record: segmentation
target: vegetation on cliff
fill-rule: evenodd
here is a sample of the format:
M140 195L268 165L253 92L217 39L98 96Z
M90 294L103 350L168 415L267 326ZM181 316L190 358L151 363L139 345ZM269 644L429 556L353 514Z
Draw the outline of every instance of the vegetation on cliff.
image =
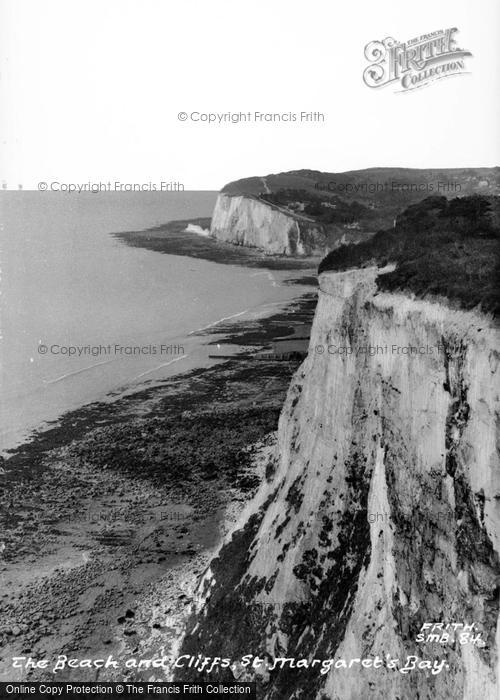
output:
M323 202L332 201L333 196L340 198L347 204L361 205L364 209L358 209L355 221L361 230L372 233L392 226L394 220L405 208L418 202L426 196L464 197L479 194L485 196L498 196L500 192L500 167L486 168L443 168L425 169L378 167L344 172L325 172L304 169L267 175L263 177L250 177L229 183L223 188L222 193L261 197L280 197L283 192L299 191L320 198ZM343 221L336 220L328 226L348 227Z
M361 219L368 219L373 218L373 211L356 200L347 201L337 196L318 195L304 189L285 189L274 192L262 193L259 198L278 206L289 208L312 218L317 222L323 224L346 224L353 223Z
M500 314L500 244L500 197L473 196L449 200L445 197L433 196L409 207L397 218L394 228L380 231L369 240L356 245L343 246L329 253L320 263L319 272L375 265L383 266L393 262L397 265L394 271L379 275L377 279L378 288L387 291L407 290L419 295L444 296L468 309L480 306L483 311Z

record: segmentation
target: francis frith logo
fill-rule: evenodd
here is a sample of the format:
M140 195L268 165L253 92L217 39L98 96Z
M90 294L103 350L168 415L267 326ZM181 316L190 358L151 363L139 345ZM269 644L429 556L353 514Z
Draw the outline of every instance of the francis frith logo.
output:
M458 28L449 28L418 36L403 43L389 36L381 41L372 41L365 46L365 57L371 64L364 70L363 79L366 85L371 88L379 88L392 83L398 86L401 92L423 87L437 80L466 73L465 59L472 56L471 52L458 47L455 38Z

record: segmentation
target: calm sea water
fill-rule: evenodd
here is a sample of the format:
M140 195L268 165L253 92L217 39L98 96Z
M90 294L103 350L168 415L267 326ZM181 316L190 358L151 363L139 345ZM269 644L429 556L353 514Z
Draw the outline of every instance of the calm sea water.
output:
M283 280L298 273L274 272L227 265L129 247L109 234L115 232L148 228L171 220L212 215L216 192L93 194L68 195L31 192L1 192L0 201L1 338L0 343L0 450L19 444L32 430L58 418L62 413L92 401L140 388L147 381L153 381L209 363L206 341L191 335L195 330L211 325L216 332L218 320L229 317L242 318L272 311L273 305L299 295L301 288L284 285ZM128 349L142 347L140 353Z

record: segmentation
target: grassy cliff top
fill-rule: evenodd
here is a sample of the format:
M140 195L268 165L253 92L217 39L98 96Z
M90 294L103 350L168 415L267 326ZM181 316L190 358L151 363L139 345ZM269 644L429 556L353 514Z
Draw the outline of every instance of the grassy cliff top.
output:
M342 246L328 254L321 262L318 272L376 265L396 264L396 270L378 276L377 283L380 289L386 291L410 291L420 296L430 295L447 297L467 309L479 307L484 311L500 316L500 198L476 195L451 199L434 196L408 207L397 219L393 228L379 231L372 238L357 245Z
M477 194L485 196L500 196L500 167L489 168L420 169L402 168L373 168L337 173L312 170L298 170L263 176L254 176L229 183L221 191L228 195L247 195L289 209L303 207L302 212L324 225L334 227L337 233L342 234L354 227L360 231L359 239L391 226L394 220L404 209L428 196L462 197Z
M425 169L380 167L342 172L325 172L303 169L262 176L253 176L228 183L221 191L227 194L236 194L259 195L285 189L304 189L318 193L326 193L350 196L359 200L374 201L389 201L397 196L403 204L419 200L426 194L438 194L465 195L474 193L494 195L500 195L500 166L489 168L443 168ZM455 192L453 185L459 185L459 191ZM449 185L449 194L446 190L445 184ZM388 187L379 187L386 183Z

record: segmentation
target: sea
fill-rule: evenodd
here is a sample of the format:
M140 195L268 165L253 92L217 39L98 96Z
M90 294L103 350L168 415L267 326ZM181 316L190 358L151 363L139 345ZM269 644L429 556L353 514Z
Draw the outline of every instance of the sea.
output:
M0 199L0 452L17 447L35 432L53 425L62 414L95 401L112 400L179 373L213 364L214 347L207 344L217 336L218 326L225 320L242 321L272 313L310 288L286 282L304 273L270 270L218 263L127 246L112 233L144 230L170 221L211 216L217 192L48 193L25 191L2 191Z

